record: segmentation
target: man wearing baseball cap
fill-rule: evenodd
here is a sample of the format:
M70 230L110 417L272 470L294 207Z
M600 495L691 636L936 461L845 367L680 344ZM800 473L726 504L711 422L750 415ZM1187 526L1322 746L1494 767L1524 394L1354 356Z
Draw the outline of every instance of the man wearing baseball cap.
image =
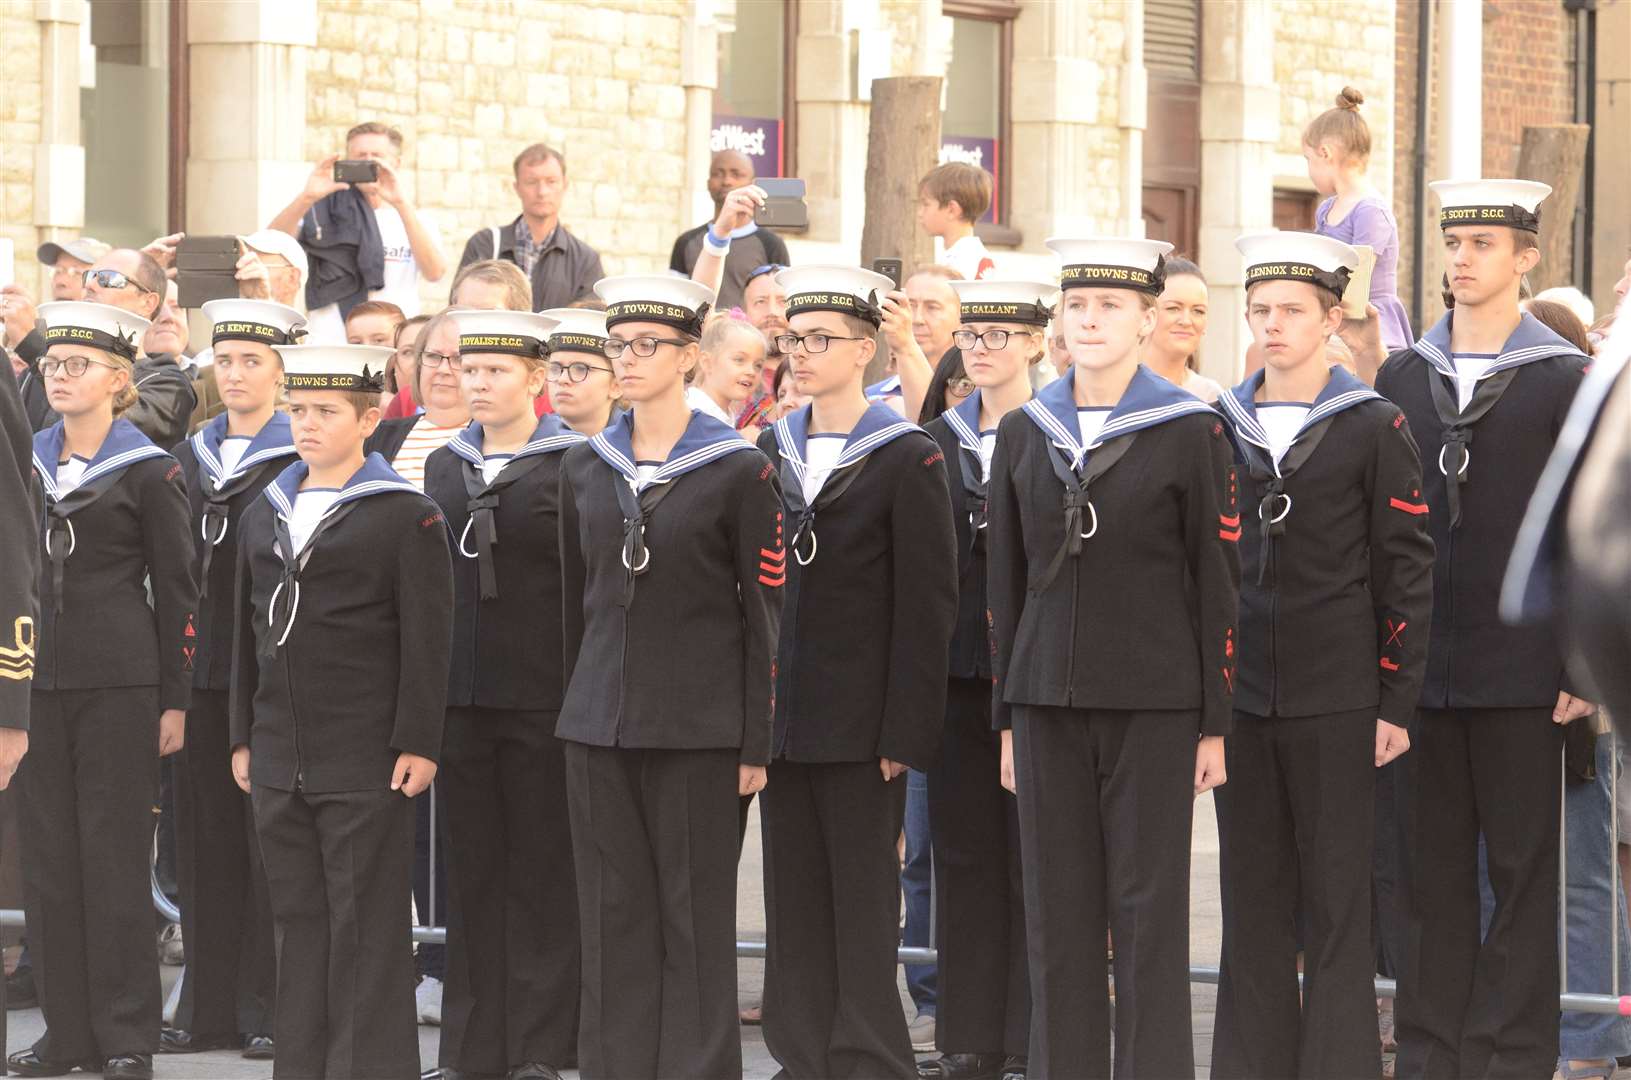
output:
M51 241L40 245L36 252L38 263L52 268L51 299L61 301L76 301L84 299L83 273L111 249L110 245L90 237L82 237L61 242Z

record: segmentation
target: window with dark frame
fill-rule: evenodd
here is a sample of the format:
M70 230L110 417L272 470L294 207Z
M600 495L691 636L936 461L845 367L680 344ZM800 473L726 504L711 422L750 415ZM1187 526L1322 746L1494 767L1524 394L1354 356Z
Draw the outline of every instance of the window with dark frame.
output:
M1144 0L1144 60L1148 76L1147 124L1143 142L1143 173L1142 210L1147 237L1171 242L1179 253L1191 257L1197 253L1201 170L1200 118L1200 0Z
M735 26L719 34L718 85L715 91L710 136L710 153L733 148L749 156L759 177L796 176L793 164L795 110L790 106L794 99L793 69L797 31L797 0L759 0L734 4Z
M980 166L993 176L993 202L975 228L983 240L1000 245L1018 244L1020 236L1008 226L1011 167L1008 159L1012 138L1011 93L1013 58L1013 21L1022 10L1017 0L943 0L942 12L953 20L952 56L948 65L939 162L958 161Z
M1282 188L1275 188L1273 192L1273 224L1275 229L1290 231L1315 231L1316 213L1319 197L1316 192Z

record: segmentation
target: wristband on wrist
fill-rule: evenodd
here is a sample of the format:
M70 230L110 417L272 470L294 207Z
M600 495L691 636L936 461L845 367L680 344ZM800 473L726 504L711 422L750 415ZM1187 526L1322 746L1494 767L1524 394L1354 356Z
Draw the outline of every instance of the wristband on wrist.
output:
M731 241L729 235L722 240L715 237L711 225L705 230L704 239L704 244L709 253L720 256L724 256L730 251Z

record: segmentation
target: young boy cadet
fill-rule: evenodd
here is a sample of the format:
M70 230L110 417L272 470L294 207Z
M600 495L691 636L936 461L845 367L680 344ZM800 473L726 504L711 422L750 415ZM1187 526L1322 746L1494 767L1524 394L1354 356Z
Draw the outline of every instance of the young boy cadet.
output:
M1573 695L1554 626L1505 626L1497 611L1499 593L1521 521L1583 375L1586 357L1518 307L1521 279L1538 264L1538 207L1551 188L1523 180L1436 181L1453 308L1413 346L1390 356L1379 373L1375 388L1401 408L1421 446L1428 525L1435 543L1434 608L1425 681L1413 736L1414 820L1406 853L1409 877L1405 952L1397 1009L1398 1077L1550 1075L1559 1049L1558 862L1561 725L1588 714L1593 706ZM1487 933L1480 933L1479 838L1483 838L1495 907Z
M241 519L230 724L234 778L249 793L269 886L277 951L276 1078L401 1078L419 1075L409 908L414 831L413 798L430 786L441 747L452 632L452 578L446 525L437 505L362 447L378 420L378 400L390 349L367 346L280 346L298 460L280 474Z
M780 466L791 548L778 652L775 724L763 808L768 945L764 1021L766 1044L789 1078L915 1077L915 1064L895 982L900 880L895 844L904 820L906 767L928 769L938 749L946 699L949 650L958 598L954 520L943 456L932 437L863 393L862 376L872 355L887 278L856 267L811 266L784 270L779 279L788 296L789 331L777 337L799 391L813 400L762 435L758 446Z
M1408 726L1425 674L1433 557L1417 451L1399 409L1329 359L1325 343L1341 322L1340 299L1359 254L1346 244L1312 233L1270 232L1236 241L1246 260L1247 319L1266 366L1219 400L1241 458L1236 480L1248 511L1239 537L1245 572L1241 590L1233 733L1225 744L1228 782L1216 794L1222 862L1223 947L1211 1075L1220 1078L1380 1075L1370 914L1376 770L1409 748ZM1299 1003L1296 926L1298 897L1307 916L1303 942L1307 985Z
M987 277L994 270L994 263L982 242L974 234L974 226L990 205L993 193L991 175L979 167L964 163L951 162L937 166L924 176L919 185L918 222L928 234L943 241L939 262L958 271L966 281Z

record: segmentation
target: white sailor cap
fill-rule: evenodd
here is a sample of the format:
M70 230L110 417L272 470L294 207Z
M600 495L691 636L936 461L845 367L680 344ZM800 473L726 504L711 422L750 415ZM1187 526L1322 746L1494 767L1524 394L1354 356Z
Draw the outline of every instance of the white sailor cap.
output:
M1129 289L1159 295L1165 286L1164 257L1173 250L1173 245L1164 241L1119 237L1056 237L1045 240L1046 245L1060 256L1062 264L1060 289L1085 287Z
M277 345L276 350L283 362L286 388L291 391L303 389L380 392L383 388L384 374L394 352L389 346L345 345Z
M1346 290L1351 274L1359 265L1359 253L1351 246L1324 235L1309 232L1272 230L1241 235L1234 243L1246 260L1245 283L1248 288L1255 283L1271 280L1303 281L1323 288L1340 297Z
M1477 179L1473 180L1442 180L1429 183L1441 203L1440 228L1474 224L1498 225L1534 232L1539 230L1539 204L1553 191L1550 186L1542 182L1514 179Z
M265 300L229 298L206 301L202 306L203 313L212 323L212 346L227 340L245 340L272 346L295 344L305 333L305 316L291 307Z
M798 314L811 311L835 311L855 316L877 326L881 324L881 299L894 285L887 276L860 267L843 265L809 265L786 268L777 273L776 280L787 296L786 315L789 319Z
M607 304L606 325L608 331L625 322L651 322L669 326L694 337L699 337L714 294L705 286L688 278L671 275L623 275L604 278L595 284L595 293Z
M550 354L559 351L583 352L603 357L607 336L607 312L590 309L575 308L553 308L540 313L557 321L548 338L547 350Z
M500 310L456 309L449 313L459 332L459 354L496 353L537 359L545 354L545 342L558 320L545 315L522 311Z
M48 347L60 343L79 343L131 360L136 357L140 340L150 325L150 320L118 307L85 301L57 301L39 304L37 315L47 323L44 335Z
M1052 317L1053 302L1060 290L1054 285L1029 281L1000 281L985 279L981 280L955 280L948 283L958 296L961 322L1002 322L1044 327Z

